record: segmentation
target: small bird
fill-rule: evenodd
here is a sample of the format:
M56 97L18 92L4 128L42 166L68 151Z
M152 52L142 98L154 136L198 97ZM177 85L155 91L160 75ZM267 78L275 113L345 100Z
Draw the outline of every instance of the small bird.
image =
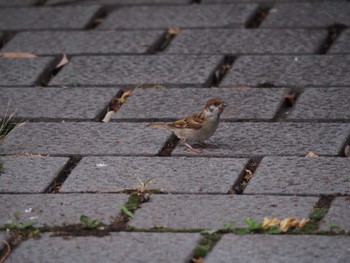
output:
M215 132L219 124L220 116L224 109L227 105L219 98L214 98L207 101L203 111L186 117L175 121L170 123L152 123L147 125L146 127L155 128L165 128L173 132L188 149L188 150L198 154L202 153L202 151L198 149L194 149L191 145L187 143L189 141L196 142L201 144L205 146L212 146L209 144L205 143L205 140L212 136Z

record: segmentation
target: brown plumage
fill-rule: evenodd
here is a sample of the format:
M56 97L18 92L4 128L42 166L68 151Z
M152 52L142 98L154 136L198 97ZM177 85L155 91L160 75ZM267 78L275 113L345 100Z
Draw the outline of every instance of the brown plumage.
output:
M171 131L192 151L197 153L202 152L193 148L186 142L188 141L204 143L206 139L212 136L215 132L218 126L220 120L220 116L222 112L226 105L220 98L214 98L209 100L208 100L204 107L203 111L169 123L154 123L147 125L147 127L154 128L166 128Z

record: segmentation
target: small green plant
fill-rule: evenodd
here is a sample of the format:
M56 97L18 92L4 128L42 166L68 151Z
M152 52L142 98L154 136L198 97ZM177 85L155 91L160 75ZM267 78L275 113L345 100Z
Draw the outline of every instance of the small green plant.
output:
M0 226L0 230L24 230L34 226L37 222L32 220L25 221L21 222L22 221L16 221L10 220L3 224L4 225Z
M11 113L8 117L6 112L5 116L1 119L0 126L0 144L4 141L7 136L17 127L18 127L23 123L16 122L16 112Z
M155 181L153 178L148 178L144 183L138 176L137 178L139 182L139 186L137 187L137 191L141 194L143 194L147 192L149 192L149 185Z
M206 256L211 250L214 246L220 239L222 235L216 232L210 234L208 233L202 232L202 238L199 244L195 249L193 254L195 258L202 258Z
M101 221L96 219L93 219L85 215L81 215L80 218L80 222L84 228L93 229L95 229L101 225Z
M39 229L34 229L34 230L30 232L29 237L32 238L36 238L40 237L41 232L40 231Z
M314 208L312 212L309 216L310 219L315 221L319 221L320 220L325 216L328 211L328 209L326 208Z
M133 218L133 212L130 211L127 207L128 206L123 205L121 206L120 207L120 208L124 214L130 218Z

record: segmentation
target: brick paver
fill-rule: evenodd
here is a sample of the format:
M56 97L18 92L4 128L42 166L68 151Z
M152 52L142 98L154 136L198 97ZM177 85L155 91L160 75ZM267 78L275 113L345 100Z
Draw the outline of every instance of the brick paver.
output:
M292 111L290 115L288 115L287 119L300 120L310 119L311 120L319 119L323 120L328 119L350 119L350 108L348 107L350 95L350 89L344 87L342 88L311 88L307 89L301 94Z
M304 156L310 151L314 151L321 155L331 155L335 156L339 154L347 138L350 131L350 124L326 123L249 123L244 122L240 123L221 123L216 133L211 137L210 141L218 146L217 150L212 148L204 149L203 156L233 156L237 157L242 156L266 156L271 155ZM178 145L172 155L193 155L193 153L187 151L183 145Z
M330 195L339 194L350 194L350 183L347 176L350 172L350 158L330 158L284 157L264 157L244 192L246 193L263 194L294 194L311 195L326 194Z
M135 233L121 232L119 233L114 233L108 236L100 237L72 237L68 238L58 237L51 237L49 233L44 235L39 239L31 239L21 244L9 258L7 262L36 262L40 261L51 262L66 262L67 258L71 259L75 262L97 262L103 259L104 262L160 262L164 261L175 262L184 262L189 261L192 250L199 243L200 235L195 233ZM75 253L78 251L84 251L84 253ZM28 261L28 254L30 254L30 261Z
M268 83L277 86L289 85L290 86L343 86L348 85L350 78L350 74L347 68L350 61L350 56L316 56L245 56L239 57L223 80L222 85L250 85L255 86Z
M333 24L343 24L349 26L350 24L350 3L340 2L332 3L334 2L325 2L321 3L313 2L308 3L281 3L274 6L265 20L262 24L262 27L270 27L268 28L283 27L285 28L290 27L327 27Z
M54 7L46 8L48 7L25 8L12 8L0 9L0 30L16 30L61 29L84 29L88 24L100 7L98 6L83 6L85 7L77 6L71 6L69 7Z
M37 58L19 59L7 58L0 58L0 86L25 86L34 85L38 79L45 71L49 67L53 61L53 57L41 57Z
M34 32L23 32L16 35L2 50L2 52L19 50L33 53L41 55L52 55L66 53L70 55L103 54L115 54L120 53L124 54L128 53L133 54L146 53L147 49L161 37L162 31L121 31L117 32L113 31L100 32L96 31L80 31L76 32L70 31L44 31Z
M120 206L127 202L129 196L125 195L111 195L71 194L67 195L61 194L57 195L51 194L47 194L35 195L31 194L15 195L5 195L1 194L0 199L2 205L0 209L0 226L11 220L13 222L20 222L35 221L37 227L46 225L49 226L60 226L80 223L80 216L85 215L95 219L97 219L106 224L112 223L116 216L120 215Z
M44 5L57 5L69 3L70 4L83 5L87 4L88 5L96 4L105 5L139 5L146 4L144 5L155 4L163 4L161 5L168 4L170 5L175 4L189 4L191 0L86 0L82 2L74 0L47 0Z
M194 28L203 27L207 28L214 27L236 27L243 28L245 23L257 8L257 5L253 4L239 4L235 5L201 5L179 6L151 6L129 7L124 7L113 12L107 18L97 29L137 29L166 28L176 26L182 28Z
M23 6L31 6L33 5L38 1L34 0L14 0L10 1L6 0L0 0L0 7L6 7Z
M45 118L68 119L93 119L97 117L108 104L111 99L116 95L119 89L117 88L79 88L75 87L57 88L35 88L31 87L19 88L12 87L10 88L0 88L0 100L4 103L0 105L0 115L3 116L10 113L15 112L18 118Z
M76 57L72 58L71 63L64 67L62 71L53 79L51 85L69 85L73 81L79 85L85 86L96 85L136 84L147 83L154 84L158 83L171 84L204 85L210 78L215 69L222 60L223 56L195 56L172 56L106 56L84 57Z
M42 123L26 123L13 132L0 147L0 152L8 154L22 154L26 153L37 154L61 154L99 155L116 154L139 155L156 155L162 148L169 134L155 129L145 129L145 123L90 123L86 122L72 123Z
M177 229L207 229L220 228L233 221L237 222L236 227L247 227L243 220L248 217L261 222L266 217L275 217L282 218L291 216L295 216L300 218L307 217L318 199L313 197L268 196L252 196L230 195L153 195L151 201L142 205L141 209L137 210L134 217L129 224L135 227L140 228L165 227Z
M339 53L346 54L350 53L350 30L344 30L337 39L331 47L329 51L330 54L335 54Z
M148 179L154 179L154 182L149 183L149 188L172 193L227 193L244 169L247 159L215 158L192 158L180 157L176 158L148 157L87 157L82 160L63 185L62 192L80 192L89 191L104 192L121 191L127 189L137 189L140 185L138 178L143 182L147 182Z
M233 262L237 261L242 262L285 262L292 263L301 262L305 263L315 261L324 263L329 262L346 262L349 255L348 248L350 244L350 238L343 236L321 236L303 235L289 236L283 235L279 236L271 235L265 235L253 236L249 235L243 236L229 235L225 235L214 248L204 262Z
M349 196L345 197L338 197L333 201L329 210L325 217L323 219L320 228L321 230L325 230L346 231L348 234L350 230L350 225L349 220L350 212L349 210L350 200Z
M16 157L13 156L9 157L1 157L1 161L3 164L3 169L0 176L0 193L42 193L58 175L62 171L68 160L68 158L62 157L39 157L41 156L33 157Z
M192 54L220 54L224 53L233 54L295 54L316 53L319 49L320 45L325 39L328 33L324 30L281 30L259 29L254 30L240 29L212 29L208 30L182 30L167 49L165 53L170 54L181 54L185 53Z
M216 97L222 98L228 106L225 109L221 116L223 120L250 119L260 119L265 120L272 119L278 110L283 100L283 94L287 91L283 88L277 89L242 87L240 88L199 89L197 88L174 88L170 89L166 88L158 88L136 89L133 94L116 114L114 118L121 120L131 120L144 119L152 120L156 119L163 120L175 119L193 114L202 110L207 100Z

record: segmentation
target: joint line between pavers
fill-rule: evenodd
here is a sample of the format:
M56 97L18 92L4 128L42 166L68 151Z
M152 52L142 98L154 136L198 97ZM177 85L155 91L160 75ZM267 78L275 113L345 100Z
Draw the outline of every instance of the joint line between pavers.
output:
M65 54L56 56L55 57L52 61L43 71L39 76L35 82L34 85L36 86L43 87L47 87L52 80L59 72L65 65L59 66L59 64L62 60L64 58Z
M102 7L98 9L94 15L92 17L89 22L87 22L86 26L83 28L86 30L93 30L105 20L108 15L108 12L106 8L102 6Z
M238 177L238 178L231 188L229 189L228 194L243 194L245 189L249 183L249 182L253 177L256 170L261 162L263 158L264 157L251 157L246 164L242 171Z
M180 32L180 28L178 27L171 27L164 31L163 34L147 49L146 54L156 54L160 52L162 52L170 45L173 40Z
M292 110L295 105L296 102L303 90L302 88L291 88L283 94L283 97L278 109L275 114L275 115L272 119L273 122L284 120L285 120L287 116L287 112L290 110Z
M256 10L252 15L247 21L245 25L245 28L250 29L254 29L259 28L268 15L270 11L273 7L273 3L272 5L268 5L264 4L265 5L259 5Z
M332 46L337 39L341 35L342 31L346 29L347 27L346 25L342 24L334 24L328 27L328 34L324 41L322 43L319 49L316 53L316 54L325 55Z
M59 193L62 185L65 182L69 175L72 171L78 164L82 158L82 156L78 156L76 155L74 156L70 156L69 160L68 161L64 167L58 175L45 190L44 193Z
M224 57L215 68L213 72L210 74L209 78L206 82L207 86L212 87L219 87L220 83L221 83L225 76L229 71L232 67L232 66L237 59L237 57L231 54L226 54Z
M350 155L350 130L348 136L344 142L338 155L338 156L343 157L349 157Z

